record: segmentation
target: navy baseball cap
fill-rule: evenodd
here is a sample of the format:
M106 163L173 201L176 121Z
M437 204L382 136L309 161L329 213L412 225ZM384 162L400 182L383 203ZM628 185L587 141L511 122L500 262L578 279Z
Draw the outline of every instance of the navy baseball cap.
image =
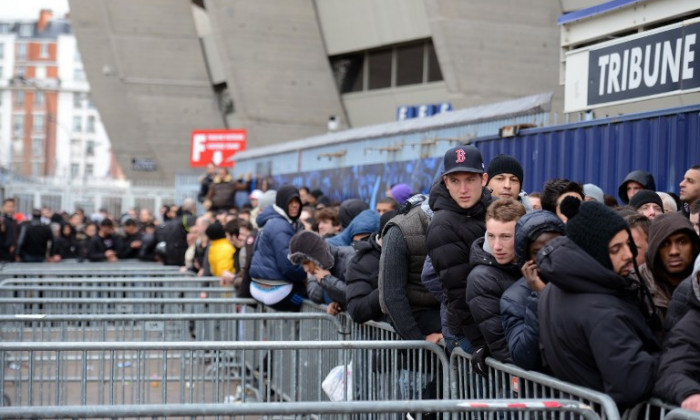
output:
M476 147L469 145L461 145L452 148L447 151L444 156L444 169L443 176L455 172L484 173L484 165L481 153Z

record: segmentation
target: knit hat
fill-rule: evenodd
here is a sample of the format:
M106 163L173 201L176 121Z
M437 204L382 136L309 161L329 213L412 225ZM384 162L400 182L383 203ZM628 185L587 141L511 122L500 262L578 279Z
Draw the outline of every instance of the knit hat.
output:
M296 265L301 265L306 259L310 260L323 269L328 270L332 268L334 264L334 258L330 251L328 246L322 237L318 234L312 231L308 231L304 230L297 233L290 239L288 260Z
M475 146L461 145L452 148L447 151L444 156L444 170L442 176L455 172L484 173L484 165L481 153Z
M515 228L515 251L519 264L524 264L528 258L528 248L532 242L536 240L541 234L548 232L556 232L562 235L566 235L566 226L555 214L545 210L538 210L526 214L517 221Z
M412 195L412 190L410 186L406 184L400 183L402 184L398 184L391 188L391 192L394 199L401 205L405 203Z
M276 190L269 190L265 192L264 192L258 203L258 207L262 210L272 205L276 202L276 194L277 194Z
M259 200L263 195L264 194L262 190L258 189L256 189L252 191L249 196L249 199L254 199Z
M660 196L654 191L650 190L639 190L630 200L630 206L638 209L644 205L650 203L656 204L660 207L663 213L663 203Z
M288 208L289 204L293 199L297 199L301 203L300 195L298 189L294 186L289 184L285 184L278 189L275 201L275 204L285 212L288 216ZM299 214L294 218L289 217L294 220L298 219L300 212L299 210Z
M490 179L500 174L511 174L517 177L522 187L523 180L523 170L521 165L514 157L504 154L500 154L493 158L488 165L487 172Z
M596 201L600 203L605 203L604 192L601 188L594 184L588 183L589 184L584 184L583 189L585 197L591 197Z
M218 221L211 224L206 228L205 232L208 238L213 241L214 240L222 239L226 238L226 234L223 226Z
M560 209L563 214L567 216L568 220L566 227L567 236L582 249L605 267L612 270L612 263L609 256L608 245L612 238L622 230L629 229L627 222L615 211L601 203L592 201L581 203L578 199L567 197L561 202ZM632 252L636 257L636 247L632 246Z

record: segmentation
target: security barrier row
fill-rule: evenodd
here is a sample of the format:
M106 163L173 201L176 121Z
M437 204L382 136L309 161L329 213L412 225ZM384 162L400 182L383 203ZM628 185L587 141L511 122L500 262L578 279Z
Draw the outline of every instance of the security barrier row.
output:
M215 415L221 404L244 402L246 407L257 401L312 404L329 400L321 386L329 372L339 370L340 398L362 401L409 400L418 404L436 399L501 401L506 399L529 400L576 400L607 420L622 418L610 396L487 358L488 374L485 379L471 370L470 355L458 349L447 359L443 349L426 342L402 341L390 325L381 322L355 323L344 313L336 317L325 314L325 306L305 302L301 313L276 313L252 300L235 298L230 288L219 287L217 278L190 278L170 273L162 276L144 276L134 270L131 276L109 275L106 269L92 277L58 276L11 278L0 281L0 319L2 392L13 406L19 405L31 417L30 405L40 405L51 412L69 404L106 407L116 404L145 404L149 407L129 407L137 411L153 408L158 404L183 404L182 413L197 407ZM668 418L700 420L698 415L652 400L626 417L652 420ZM385 418L374 410L376 418ZM6 417L0 407L0 417Z

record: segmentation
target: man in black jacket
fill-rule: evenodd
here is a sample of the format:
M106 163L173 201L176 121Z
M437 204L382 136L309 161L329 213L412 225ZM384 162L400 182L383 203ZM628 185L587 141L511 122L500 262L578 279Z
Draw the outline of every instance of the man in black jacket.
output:
M10 262L14 261L15 253L19 231L18 222L14 219L15 209L15 200L11 198L3 200L2 215L0 215L0 262Z
M486 187L488 176L484 171L483 159L479 150L473 146L462 145L449 149L444 156L444 170L440 182L432 186L430 194L430 207L435 213L427 231L426 240L429 255L434 268L438 274L445 294L447 328L455 340L446 344L449 350L458 346L470 353L473 346L483 345L483 341L471 344L468 337L480 336L466 300L467 277L471 269L469 262L470 249L473 242L484 235L485 231L484 215L492 197Z
M680 303L687 307L687 312L673 328L664 343L664 349L660 362L658 372L659 376L654 389L654 394L672 403L677 404L686 409L700 412L700 333L700 271L700 255L695 261L694 270L691 277L692 291L689 297ZM673 302L677 300L677 294L673 295Z
M47 252L53 240L53 235L50 227L46 224L42 223L41 218L41 213L39 209L34 209L32 213L32 220L24 222L21 226L17 246L17 254L22 262L44 262L47 256Z
M506 341L500 313L500 300L502 295L520 276L520 267L517 261L515 250L515 224L525 213L525 207L514 199L503 198L493 202L486 210L486 238L479 238L472 244L470 259L472 269L467 280L467 300L470 310L479 329L479 336L469 337L472 342L485 341L487 345L475 350L475 362L480 362L476 366L478 373L485 374L483 360L488 353L499 361L512 362Z
M120 238L114 234L114 224L110 219L106 218L100 222L98 234L92 237L88 245L88 260L95 262L104 261L115 262L118 260L118 256L122 251L122 244Z
M645 400L650 396L654 383L654 375L658 362L659 345L649 325L650 317L643 297L648 295L643 284L628 276L634 271L635 248L627 223L613 210L597 202L581 203L573 198L566 198L560 207L568 218L567 237L559 237L549 242L537 255L538 269L542 279L549 283L543 291L538 310L540 322L540 340L544 364L560 379L610 394L621 410Z

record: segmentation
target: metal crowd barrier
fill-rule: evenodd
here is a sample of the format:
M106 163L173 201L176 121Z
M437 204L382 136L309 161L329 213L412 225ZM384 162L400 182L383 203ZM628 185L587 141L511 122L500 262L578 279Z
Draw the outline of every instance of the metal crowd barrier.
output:
M423 418L422 414L441 413L446 419L449 413L490 413L493 419L505 413L512 413L527 418L570 418L574 416L587 420L599 420L597 414L590 408L576 401L562 400L490 400L486 401L464 400L425 400L423 401L354 401L329 404L325 402L251 403L241 404L173 404L90 406L57 406L0 408L0 418L126 418L161 418L188 417L194 419L209 417L239 418L241 416L290 416L306 418L318 417L329 418L366 418L372 414L386 416L392 414L413 413L412 418Z
M121 277L146 276L154 277L165 276L188 276L190 273L181 273L178 266L166 266L156 263L134 263L128 262L102 263L87 263L83 264L73 263L13 263L5 264L0 267L0 278L37 277Z
M665 415L664 420L700 420L700 412L691 411L679 408L675 408L669 412Z
M553 377L537 372L524 370L514 365L501 363L492 358L487 358L486 363L488 367L487 377L483 377L474 371L470 363L471 355L458 348L451 353L450 362L450 375L451 390L453 398L468 399L497 399L501 398L550 399L573 399L592 407L602 419L613 420L619 420L621 416L615 403L609 395L559 380Z
M667 403L657 398L653 398L628 410L624 413L623 420L661 420L668 419L669 414L680 408L675 405ZM671 418L678 420L700 420L700 413L695 413L685 410L674 412Z
M132 341L234 341L243 340L248 341L341 340L346 336L343 327L338 320L327 314L265 313L244 313L192 314L130 314L108 315L17 315L0 316L0 341L7 342L85 342L108 341L121 342Z
M385 377L387 383L397 383L403 370L412 370L416 373L430 372L437 382L435 394L429 395L414 382L415 389L390 387L369 392L351 387L346 380L341 396L363 401L378 400L409 400L449 398L448 361L441 348L425 341L379 342L332 341L242 341L238 342L137 342L0 343L0 373L3 379L0 392L8 397L12 406L51 406L141 404L193 404L268 401L329 401L321 386L322 379L333 367L340 366L346 369L350 366L353 351L361 350L371 354L370 360L389 361L397 360L399 352L404 352L411 357L411 362L404 365L393 363L380 366L368 366L369 371Z
M54 299L32 298L0 298L0 314L4 315L27 314L45 315L80 314L88 315L107 314L176 314L229 313L238 311L241 307L249 305L259 305L256 300L245 298L91 298L70 298Z

